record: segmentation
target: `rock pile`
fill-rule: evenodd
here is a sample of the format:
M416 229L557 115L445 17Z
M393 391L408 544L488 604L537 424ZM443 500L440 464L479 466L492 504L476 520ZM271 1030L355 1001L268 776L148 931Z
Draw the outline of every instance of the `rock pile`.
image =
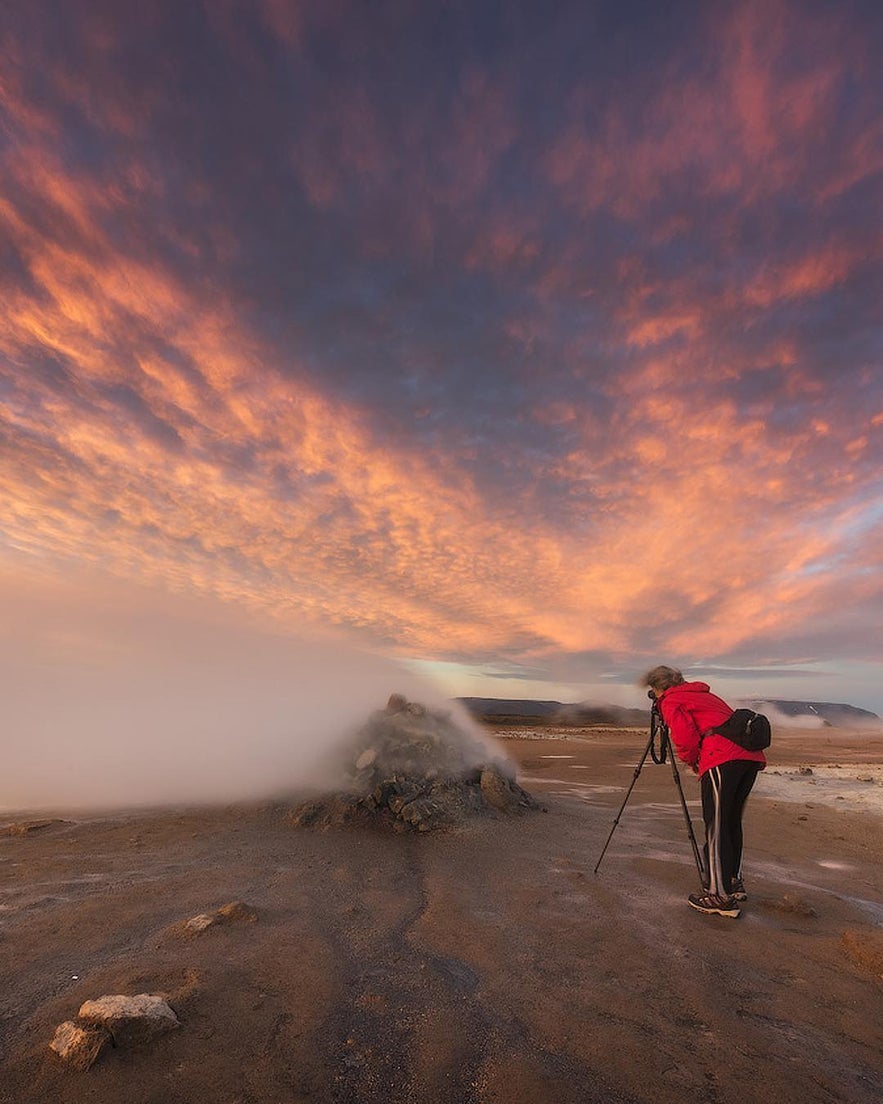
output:
M343 766L345 789L316 801L308 801L291 810L289 817L296 826L338 826L361 823L385 822L400 830L426 831L455 824L467 816L492 809L510 814L539 807L532 797L517 784L511 763L495 753L475 734L456 723L448 712L433 710L394 693L385 708L372 715L347 749Z

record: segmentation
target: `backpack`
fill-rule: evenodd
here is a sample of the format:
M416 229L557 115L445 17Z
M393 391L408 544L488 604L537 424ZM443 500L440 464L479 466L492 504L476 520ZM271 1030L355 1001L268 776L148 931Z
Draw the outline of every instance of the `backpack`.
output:
M770 746L771 740L771 727L767 716L748 709L741 708L734 711L728 720L710 730L715 733L721 735L747 750L760 751Z

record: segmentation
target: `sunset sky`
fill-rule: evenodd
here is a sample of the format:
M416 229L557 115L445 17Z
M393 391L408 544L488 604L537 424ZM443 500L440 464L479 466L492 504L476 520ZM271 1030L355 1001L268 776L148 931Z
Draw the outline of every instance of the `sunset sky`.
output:
M636 675L658 661L681 665L725 694L846 701L883 713L883 9L877 0L729 2L328 0L10 0L0 11L0 601L4 656L79 664L185 610L208 631L261 633L278 641L320 638L404 660L452 693L637 702Z

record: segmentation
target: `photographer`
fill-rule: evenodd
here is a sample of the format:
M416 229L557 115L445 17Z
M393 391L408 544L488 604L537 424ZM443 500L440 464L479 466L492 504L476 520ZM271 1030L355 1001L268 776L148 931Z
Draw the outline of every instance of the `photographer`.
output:
M746 800L760 771L766 762L763 752L749 750L710 730L728 719L734 711L703 682L686 682L680 671L666 666L657 666L646 674L644 681L654 695L679 757L700 776L703 813L707 838L704 846L705 890L702 894L690 894L688 904L701 912L737 918L740 913L738 902L747 899L742 879L742 816Z

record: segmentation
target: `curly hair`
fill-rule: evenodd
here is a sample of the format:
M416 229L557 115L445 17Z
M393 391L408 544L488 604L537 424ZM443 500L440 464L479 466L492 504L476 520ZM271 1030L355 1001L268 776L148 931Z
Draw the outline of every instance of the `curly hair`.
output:
M648 686L658 693L685 682L681 671L664 665L653 667L643 678L642 684Z

